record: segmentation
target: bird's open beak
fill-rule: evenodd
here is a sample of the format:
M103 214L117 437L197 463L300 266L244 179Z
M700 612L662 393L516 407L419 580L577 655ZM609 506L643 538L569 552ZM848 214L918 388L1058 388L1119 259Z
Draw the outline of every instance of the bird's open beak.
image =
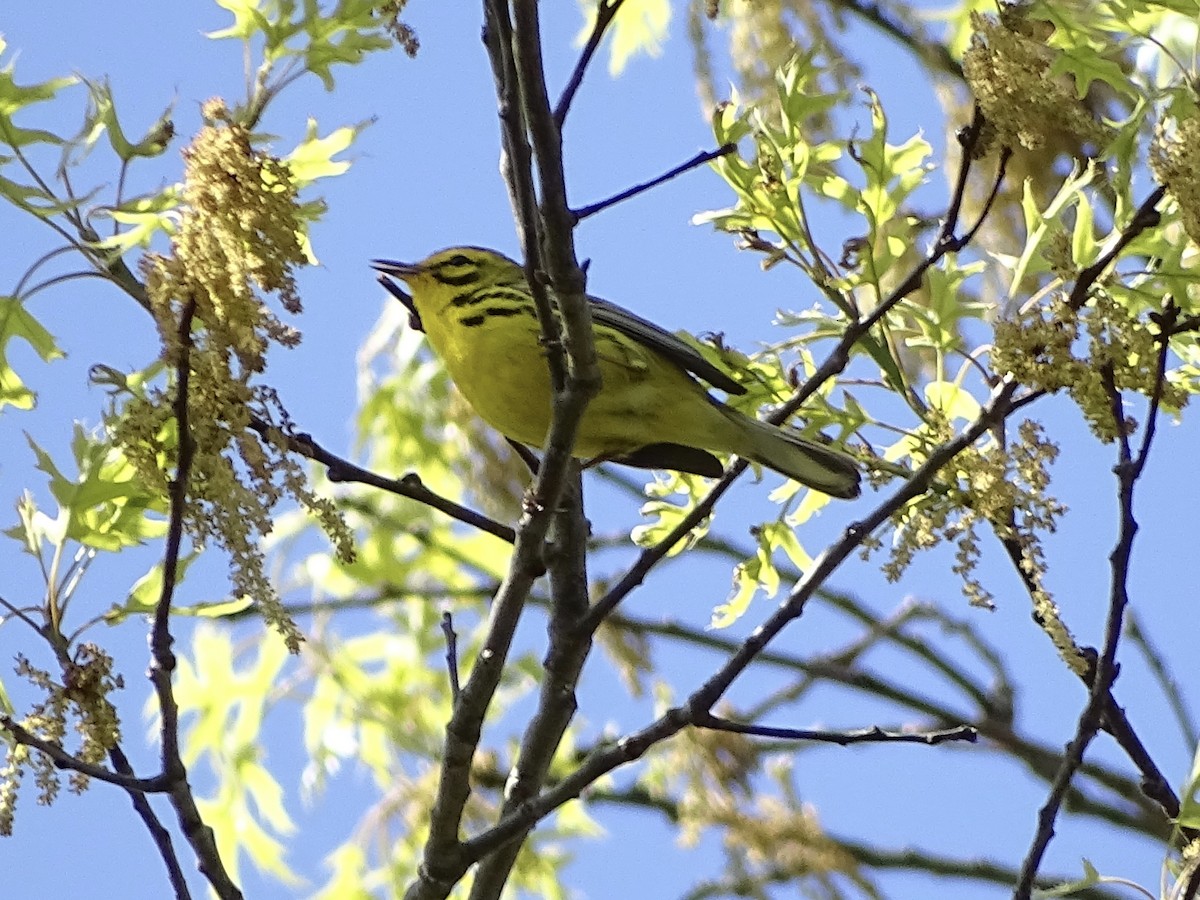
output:
M408 263L392 260L376 259L371 261L371 267L377 271L401 279L422 273L422 269L418 264Z
M413 298L392 278L397 277L402 279L407 275L417 274L422 270L416 265L387 260L371 260L371 267L381 273L377 277L378 283L383 287L406 308L409 314L409 324L415 330L424 332L423 323L417 310Z

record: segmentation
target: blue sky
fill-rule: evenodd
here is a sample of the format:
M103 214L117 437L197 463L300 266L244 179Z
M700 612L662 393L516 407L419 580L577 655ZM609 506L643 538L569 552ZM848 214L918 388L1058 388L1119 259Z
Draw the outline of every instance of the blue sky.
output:
M334 448L349 452L356 392L354 354L387 303L365 263L375 257L415 258L448 244L482 244L516 254L513 224L497 164L498 133L477 5L415 1L408 16L423 42L416 61L396 51L340 73L337 93L324 93L315 79L285 94L263 125L284 152L298 140L310 115L324 131L377 117L351 152L351 172L319 185L330 211L312 235L321 265L302 276L304 344L272 359L271 378L299 426ZM719 332L745 351L771 338L775 310L810 306L816 292L792 271L760 272L756 258L735 251L733 239L690 224L693 214L727 205L732 198L715 174L702 169L584 223L576 234L580 255L591 259L590 288L672 328ZM1033 833L1042 785L992 757L986 748L871 747L803 749L800 790L829 830L892 848L931 844L1016 861ZM114 11L92 3L11 4L0 21L20 82L38 81L72 72L110 79L126 128L135 135L174 100L181 136L198 127L200 103L214 95L241 97L241 46L203 36L227 24L227 13L210 3L167 4L130 0ZM574 204L590 202L661 172L713 143L697 107L683 22L675 22L660 59L638 58L614 81L597 65L579 95L566 132L567 174ZM31 309L57 335L69 358L46 367L21 350L12 360L40 396L32 414L5 413L0 428L0 524L13 524L12 503L34 476L22 430L65 457L64 417L95 425L104 396L86 382L94 363L130 368L145 364L155 349L153 329L141 310L111 289L76 282L38 296ZM39 896L163 897L167 886L147 839L121 793L98 784L82 798L64 796L48 810L24 796L14 837L0 844L0 864L12 879L37 879ZM1028 602L994 545L983 562L1000 607L991 615L966 608L944 552L921 557L900 584L887 584L872 564L848 566L834 582L884 611L912 598L931 601L974 621L1000 648L1028 690L1021 698L1042 739L1055 747L1068 740L1085 693L1030 621ZM1072 511L1048 545L1051 587L1082 642L1099 643L1107 595L1107 558L1115 533L1111 448L1096 447L1067 402L1040 403L1035 414L1065 437L1055 487ZM1134 573L1134 601L1167 659L1184 660L1195 640L1190 539L1179 511L1196 509L1198 482L1171 464L1195 456L1196 426L1166 424L1139 496L1140 531ZM609 838L581 848L566 877L582 897L615 896L614 855L625 873L653 871L657 896L673 897L714 864L711 840L688 852L675 846L673 835L626 811L603 817ZM940 159L943 129L938 110L912 63L864 31L872 66L863 75L890 113L894 144L921 128ZM1115 842L1110 830L1068 821L1061 826L1046 868L1071 873L1086 855L1104 871L1156 884L1160 851L1147 843ZM729 588L727 570L701 568L652 577L629 602L629 611L703 625ZM1129 656L1116 692L1171 779L1182 780L1191 760L1141 662ZM135 625L97 635L119 655L129 685L124 710L128 746L141 744L145 640ZM30 260L55 246L53 234L5 206L0 215L9 250L0 257L0 290L9 290ZM796 726L895 724L879 706L828 688L806 699ZM347 822L366 793L366 778L349 772L311 807L290 796L300 828L320 833L325 822ZM597 673L584 678L580 703L589 724L643 725L649 708L621 700L612 679ZM108 608L154 556L98 562L79 602L91 615ZM550 83L561 83L574 61L578 8L543 3ZM784 635L784 649L807 654L838 646L853 632L837 615L816 608ZM31 560L0 544L4 597L37 596L39 579ZM720 661L696 652L669 659L679 696L694 688ZM281 771L298 770L296 723L281 722L266 741ZM848 505L829 509L804 535L811 548L869 507ZM732 519L749 521L777 481L768 475L762 484L741 484ZM45 123L71 132L85 94L76 87L53 106ZM322 882L319 841L304 838L291 861L316 884ZM607 498L597 519L613 528L637 524L637 509ZM0 630L0 668L32 641L11 623ZM898 873L885 882L895 897L930 896L928 883ZM273 898L296 894L243 868L249 895ZM177 178L179 157L172 149L142 187ZM772 685L752 678L736 686L732 697L749 702ZM922 195L927 208L942 209L946 190L938 174ZM116 170L99 157L86 171L110 187ZM849 236L838 220L822 220L830 247ZM955 884L955 896L969 900L1003 893ZM877 652L869 664L885 672L899 661ZM1111 743L1101 735L1093 752L1116 760ZM152 748L138 760L152 769Z

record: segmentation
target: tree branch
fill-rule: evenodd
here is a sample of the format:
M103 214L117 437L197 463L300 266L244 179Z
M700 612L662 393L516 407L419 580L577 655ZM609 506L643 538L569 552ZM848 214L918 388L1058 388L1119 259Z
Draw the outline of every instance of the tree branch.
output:
M575 259L572 236L574 222L567 204L561 157L561 135L550 108L542 65L536 0L513 0L516 24L510 19L506 0L485 0L485 39L496 83L505 152L503 167L526 257L526 278L539 314L554 391L552 424L525 516L518 526L510 569L494 600L482 650L456 702L447 730L441 775L430 821L430 831L418 876L405 893L409 900L445 897L469 865L458 836L470 788L470 772L483 721L496 690L529 589L540 570L544 541L552 520L568 530L582 509L558 511L569 477L577 478L578 466L571 457L578 425L588 401L601 385L582 273ZM539 260L544 264L562 321L561 336L541 279ZM531 143L536 156L541 201L538 205L532 175Z
M522 833L559 806L579 796L595 780L644 754L648 749L696 722L698 716L709 712L733 682L781 630L801 615L808 600L833 572L880 525L912 499L926 490L937 473L953 458L1020 405L1014 398L1016 384L1008 382L1001 385L970 427L935 450L924 465L906 483L862 521L849 526L840 538L820 555L792 591L787 601L746 639L725 665L679 706L672 708L646 727L590 754L576 769L556 785L522 805L493 828L465 842L462 849L467 861L484 857Z
M169 625L171 605L177 580L190 472L196 448L189 424L190 353L192 345L191 326L196 302L189 298L184 307L178 331L179 357L176 368L176 393L174 409L178 432L178 457L176 475L170 486L170 510L163 569L163 586L154 611L150 637L151 660L149 674L159 704L162 775L169 783L168 793L183 832L197 856L200 870L221 900L241 900L242 894L225 869L211 828L205 825L192 795L178 743L178 707L173 694L172 675L176 662L172 649L173 641Z
M830 380L842 372L849 363L852 349L859 340L902 300L918 288L926 272L948 253L961 249L965 242L954 238L975 148L985 125L978 109L962 140L963 153L955 189L948 206L948 212L937 239L927 255L888 297L883 300L868 316L849 323L844 334L825 361L785 404L767 418L774 424L782 424ZM710 514L716 503L748 467L747 461L737 460L685 517L655 546L643 550L631 567L593 606L585 625L594 630L670 551ZM990 199L968 234L974 236L990 209ZM991 192L994 199L1004 175L1003 157Z
M1132 457L1128 433L1124 425L1123 402L1115 383L1111 364L1101 366L1101 378L1108 392L1118 433L1118 462L1115 469L1118 480L1119 530L1117 542L1110 556L1112 579L1104 645L1092 672L1089 697L1045 802L1039 812L1036 832L1021 867L1021 874L1014 891L1014 900L1027 900L1031 897L1037 872L1054 833L1054 823L1069 785L1082 762L1088 746L1102 727L1107 707L1114 705L1111 690L1118 673L1116 657L1125 611L1129 604L1128 583L1133 543L1138 527L1133 512L1134 489L1141 472L1144 458L1135 461ZM1146 427L1152 430L1152 420Z
M191 894L184 875L170 834L161 822L143 793L136 790L128 790L128 794L135 811L146 827L164 863L176 900L190 900ZM126 756L119 746L114 746L109 752L110 761L118 774L132 777L133 771Z
M649 181L637 184L610 197L573 211L574 220L578 222L652 189L680 175L720 157L725 156L736 151L736 145L728 143L714 150L701 152L665 173Z
M964 742L975 743L979 737L976 728L965 725L934 731L888 731L878 726L846 731L773 727L733 721L704 712L699 712L692 723L696 727L725 732L793 741L810 741L837 744L841 746L862 743L917 743L933 746L948 742Z
M1159 186L1151 193L1134 214L1130 222L1122 231L1109 250L1092 264L1081 271L1068 298L1068 307L1073 310L1079 310L1086 303L1092 286L1129 245L1146 229L1156 226L1162 218L1156 208L1166 194L1165 187Z
M268 441L273 440L273 435L279 435L289 450L323 465L331 481L341 483L359 483L420 502L452 518L511 543L516 539L514 530L484 515L435 493L426 487L417 473L410 472L399 479L388 478L377 474L329 451L304 432L290 432L253 417L249 426Z
M554 108L553 118L557 128L561 132L575 95L582 83L584 75L598 48L606 31L625 0L598 0L595 20L587 41L558 102Z

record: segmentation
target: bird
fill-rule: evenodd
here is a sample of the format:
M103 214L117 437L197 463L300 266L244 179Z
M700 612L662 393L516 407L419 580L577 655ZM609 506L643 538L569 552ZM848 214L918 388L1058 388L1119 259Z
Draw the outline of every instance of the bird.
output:
M719 478L724 467L715 454L732 454L762 465L829 496L850 499L860 494L860 468L849 455L792 430L752 418L712 397L697 378L730 395L744 394L746 389L677 336L615 303L588 295L602 386L584 410L572 455L589 463L610 462ZM371 261L382 285L408 308L411 325L422 331L460 392L483 420L515 443L542 447L552 417L552 390L542 334L524 267L501 253L474 245L445 248L414 264L384 258ZM412 293L408 295L393 279L403 282Z

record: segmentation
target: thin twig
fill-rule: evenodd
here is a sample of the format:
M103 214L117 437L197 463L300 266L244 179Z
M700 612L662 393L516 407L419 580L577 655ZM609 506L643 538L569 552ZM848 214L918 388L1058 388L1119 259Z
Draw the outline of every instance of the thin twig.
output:
M1154 760L1112 693L1108 692L1104 699L1101 727L1112 736L1141 774L1140 791L1157 805L1167 820L1174 820L1180 813L1180 801L1169 780ZM1161 332L1155 386L1150 402L1151 412L1147 426L1151 439L1154 432L1153 425L1161 395L1168 358L1166 352L1170 337L1174 332L1174 319L1168 307L1160 321ZM1022 542L1010 535L1002 535L1001 542L1012 564L1030 596L1035 596L1042 589L1029 571ZM1115 422L1121 423L1124 416L1120 398L1112 384L1112 373L1110 368L1102 372L1110 391L1110 402ZM1150 445L1144 434L1137 460L1129 457L1128 474L1136 480L1145 464ZM1181 829L1182 838L1189 840L1198 835L1194 829ZM1126 445L1122 452L1129 455L1128 436L1121 434ZM1090 691L1094 683L1094 668L1093 682L1088 685Z
M1162 218L1156 208L1167 192L1164 186L1158 186L1147 198L1135 212L1129 223L1122 231L1109 250L1092 264L1081 271L1068 298L1068 307L1073 310L1079 310L1086 303L1092 286L1120 255L1128 245L1147 229L1156 226Z
M511 543L516 539L514 530L484 515L435 493L425 486L417 473L409 473L398 479L382 476L333 453L314 440L310 434L301 432L286 432L257 418L251 418L250 427L269 441L273 435L280 435L289 450L325 466L330 481L342 483L359 483L420 502L452 518Z
M457 635L454 629L452 615L449 611L444 611L442 616L441 627L446 640L446 659L448 675L450 683L452 700L457 701L461 688L460 683L457 650Z
M887 731L878 726L848 731L817 730L764 726L732 721L705 713L700 713L695 717L694 726L719 731L763 737L833 743L843 746L861 743L917 743L933 746L948 742L964 742L975 743L978 738L978 731L971 726L961 725L953 728L933 731Z
M576 223L654 188L682 174L716 159L736 151L736 144L728 143L716 149L701 152L665 173L649 181L637 184L608 198L572 211Z
M147 829L164 863L176 900L190 900L191 895L169 831L164 827L145 796L141 791L129 790L128 794L133 808ZM126 776L133 776L133 770L126 756L119 746L115 746L109 750L109 758L116 772Z
M164 777L142 778L114 772L103 766L87 762L72 755L55 742L44 739L34 734L7 715L0 715L0 728L9 733L17 743L33 748L50 758L57 768L77 772L99 781L111 784L131 792L161 792L169 789Z
M1171 673L1167 667L1164 656L1150 639L1135 612L1131 611L1126 619L1127 637L1141 653L1143 660L1157 682L1175 717L1184 745L1194 747L1200 742L1200 730L1180 689L1178 680Z
M585 73L601 42L605 32L625 0L598 0L596 17L587 41L558 102L555 107L553 118L557 128L561 131L576 93L581 85Z

